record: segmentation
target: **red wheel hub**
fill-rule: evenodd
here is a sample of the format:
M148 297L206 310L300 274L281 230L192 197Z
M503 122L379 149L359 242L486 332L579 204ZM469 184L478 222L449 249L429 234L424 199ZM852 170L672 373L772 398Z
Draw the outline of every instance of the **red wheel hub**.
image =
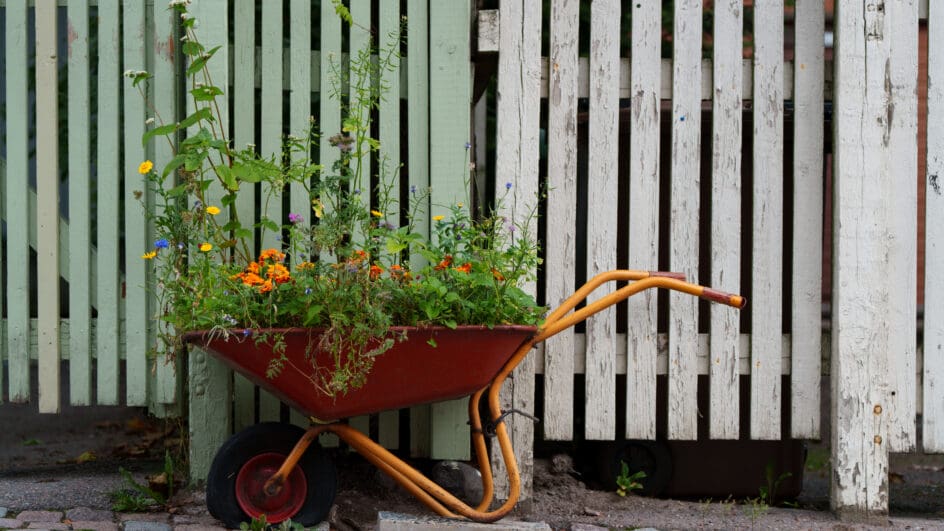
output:
M244 512L252 518L257 518L264 514L268 523L278 523L288 519L297 514L304 504L307 496L307 480L298 466L292 469L279 491L273 495L266 494L265 484L278 470L286 459L285 455L274 453L264 453L256 456L245 463L238 473L235 484L237 502Z

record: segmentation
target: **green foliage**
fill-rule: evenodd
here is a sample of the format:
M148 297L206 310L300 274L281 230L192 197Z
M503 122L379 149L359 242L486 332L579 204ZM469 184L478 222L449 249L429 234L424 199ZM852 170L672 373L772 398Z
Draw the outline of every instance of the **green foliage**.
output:
M169 499L173 496L174 488L175 466L169 452L165 452L164 466L162 475L167 487L167 494L155 491L147 485L136 481L129 471L123 468L119 468L119 473L125 481L127 488L115 490L109 494L113 502L112 509L119 512L143 512L157 508L166 506Z
M289 519L282 522L277 525L272 525L267 523L266 517L264 514L257 518L253 518L250 522L242 522L240 525L240 531L265 531L269 530L278 531L304 531L305 527L301 524L293 522Z
M621 460L621 473L616 477L617 489L616 493L620 496L626 496L626 494L637 490L641 490L643 486L640 481L646 477L645 472L640 470L631 474L627 463Z
M520 286L531 280L539 262L537 244L527 230L534 213L518 226L497 214L504 199L514 197L509 183L493 209L469 209L462 203L439 205L448 215L434 217L429 237L424 233L430 205L429 190L412 189L401 195L396 168L390 164L379 141L370 136L372 115L384 95L383 73L397 66L399 45L353 51L343 73L340 58L325 57L337 80L348 78L344 88L337 81L330 96L343 115L342 131L320 131L312 118L304 135L283 137L281 153L261 157L253 146L235 147L219 126L223 121L216 98L226 97L213 83L207 67L216 49L207 50L198 40L184 1L173 5L181 13L185 32L183 51L188 57L193 112L178 122L158 123L144 134L143 140L164 139L176 150L159 170L146 161L139 170L149 178L150 194L139 194L159 238L142 255L155 264L155 286L160 305L161 339L172 353L180 347L181 332L198 330L272 346L268 374L272 378L285 367L284 342L271 328L308 327L323 329L321 340L307 353L313 362L315 349L332 354L334 366L309 368L314 387L333 397L363 385L375 359L402 338L389 335L391 326L538 324L544 312ZM288 186L304 190L310 209L280 217L272 213ZM259 221L246 224L239 216L240 193L257 190ZM338 150L329 168L311 158L323 140ZM147 72L129 72L143 95ZM277 248L256 249L255 241L279 241ZM346 12L338 1L335 5L343 19Z
M776 497L778 488L784 480L792 476L792 472L786 472L776 475L774 463L769 461L765 468L765 476L766 484L760 487L759 492L761 501L769 505L775 505L777 501Z

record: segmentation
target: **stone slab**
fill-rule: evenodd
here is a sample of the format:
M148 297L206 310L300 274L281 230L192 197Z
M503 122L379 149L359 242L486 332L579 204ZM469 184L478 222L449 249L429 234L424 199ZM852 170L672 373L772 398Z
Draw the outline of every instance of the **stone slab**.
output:
M124 522L123 527L124 531L172 531L172 527L166 523L162 522L158 522L138 520L129 520Z
M8 518L0 518L0 528L14 529L22 526L24 524L20 520L16 519Z
M8 509L4 507L0 507L0 518L4 518L7 516L8 510Z
M31 522L27 528L36 530L59 531L67 531L71 528L68 524L56 522Z
M104 522L113 520L113 512L108 510L94 509L87 507L76 507L68 510L65 513L65 518L72 521L91 522Z
M31 523L35 522L54 523L60 523L63 517L63 513L59 511L23 511L17 515L17 519L23 522L27 522Z
M118 527L117 523L110 521L78 521L74 520L72 523L72 530L79 531L85 530L90 531L118 531Z
M389 512L378 512L377 531L430 531L439 530L462 531L551 531L550 526L543 522L530 522L507 519L503 519L491 524L476 523L465 520L456 520L437 517L409 515Z

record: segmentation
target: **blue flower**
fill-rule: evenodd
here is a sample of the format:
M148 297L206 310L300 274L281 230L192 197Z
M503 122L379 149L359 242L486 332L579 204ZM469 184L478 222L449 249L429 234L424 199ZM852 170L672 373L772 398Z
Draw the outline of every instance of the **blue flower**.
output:
M410 188L410 192L411 194L415 194L417 190L416 185L411 185Z
M185 246L182 242L177 244L177 248L180 250L182 250L186 247Z
M244 337L248 337L251 333L251 330L247 328L243 330L243 335Z
M310 295L312 291L313 290L309 287L310 288L306 288L304 293L306 294L304 295Z
M466 150L469 150L472 146L470 142L466 142L464 145Z
M506 182L505 186L506 190L510 190L512 187L512 183L510 182Z
M155 248L162 249L167 248L169 247L169 243L167 239L162 238L158 240L154 243Z

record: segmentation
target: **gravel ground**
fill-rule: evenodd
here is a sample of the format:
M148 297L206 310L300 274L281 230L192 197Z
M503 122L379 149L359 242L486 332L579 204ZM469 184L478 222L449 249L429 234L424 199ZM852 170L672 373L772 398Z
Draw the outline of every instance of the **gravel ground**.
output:
M179 445L176 425L144 420L141 410L130 408L75 408L56 417L31 414L29 407L5 404L0 409L0 511L5 507L10 517L27 510L111 510L110 494L125 485L117 469L129 469L139 481L160 469L165 448ZM556 529L572 529L577 523L612 528L653 527L659 529L719 528L724 529L871 529L868 525L839 522L828 509L828 449L811 447L802 492L793 508L768 508L755 502L726 500L722 495L713 499L681 500L645 498L637 496L620 497L612 492L589 489L572 474L554 472L545 460L536 462L535 494L530 513L519 511L516 517L546 522ZM910 529L944 529L944 456L892 455L890 479L890 519L875 523ZM340 485L332 522L337 529L374 529L379 510L426 515L428 511L407 494L398 489L357 456L342 456L338 461ZM113 514L111 522L123 527L122 521L152 520L168 527L213 526L213 519L206 514L202 490L182 492L168 511L144 515Z

